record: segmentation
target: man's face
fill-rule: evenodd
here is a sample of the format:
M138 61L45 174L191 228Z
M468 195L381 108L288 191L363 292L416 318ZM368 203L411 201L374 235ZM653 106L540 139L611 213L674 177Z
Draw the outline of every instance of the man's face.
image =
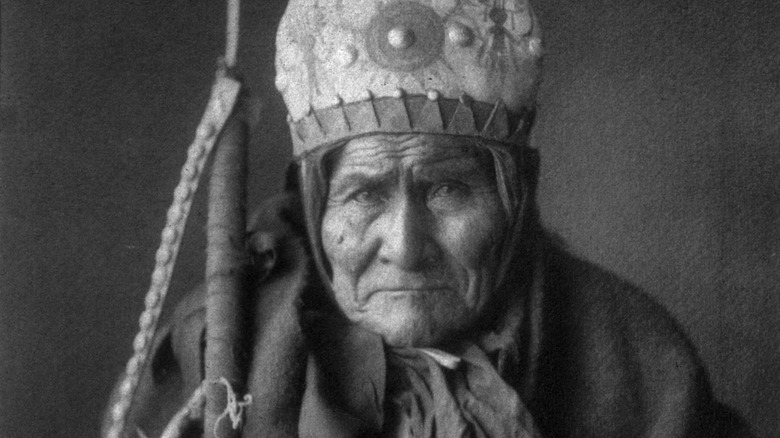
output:
M506 227L506 220L497 189L490 154L447 137L418 135L401 137L373 136L350 141L330 163L328 199L322 222L321 234L325 255L331 266L335 300L350 320L380 335L391 345L430 346L472 326L482 315L494 287L493 279L501 241Z

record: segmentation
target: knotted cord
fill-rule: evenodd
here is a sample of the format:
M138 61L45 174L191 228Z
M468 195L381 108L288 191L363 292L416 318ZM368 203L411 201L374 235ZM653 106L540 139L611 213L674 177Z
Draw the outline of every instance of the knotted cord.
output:
M245 407L252 404L252 398L251 394L245 394L242 401L238 401L236 394L229 382L223 376L218 382L224 385L227 392L226 396L227 396L226 406L224 410L217 419L214 426L214 435L217 436L218 426L223 419L230 419L232 428L237 430L243 420L243 411Z

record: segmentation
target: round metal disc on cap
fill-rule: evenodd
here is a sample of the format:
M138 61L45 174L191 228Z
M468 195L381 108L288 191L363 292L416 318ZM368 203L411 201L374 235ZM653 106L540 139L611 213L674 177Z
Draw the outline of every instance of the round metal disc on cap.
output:
M470 45L473 41L474 36L472 30L464 24L458 23L452 23L448 25L447 32L448 39L453 43L459 46L464 47Z
M397 49L405 49L410 47L414 43L415 39L414 33L409 29L402 26L399 26L394 28L389 31L387 36L389 44L393 47Z
M351 45L345 45L338 48L334 53L334 57L338 65L342 67L348 67L354 63L357 58L358 54L356 48Z
M432 8L418 3L408 2L394 2L383 7L372 19L366 30L367 50L370 58L375 62L385 68L397 71L413 71L429 65L441 56L445 33L442 19Z

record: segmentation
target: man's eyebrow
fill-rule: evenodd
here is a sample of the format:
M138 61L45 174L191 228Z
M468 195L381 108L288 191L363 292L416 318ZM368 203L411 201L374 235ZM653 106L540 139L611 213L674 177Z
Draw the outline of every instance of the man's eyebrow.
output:
M489 177L493 175L492 164L488 165L471 159L462 158L460 159L446 160L421 167L419 174L422 177L446 177L444 178L467 179Z
M387 181L392 175L392 171L370 171L354 169L345 171L342 173L338 173L330 180L329 184L331 189L334 193L338 193L344 190L352 187L373 186L381 184Z

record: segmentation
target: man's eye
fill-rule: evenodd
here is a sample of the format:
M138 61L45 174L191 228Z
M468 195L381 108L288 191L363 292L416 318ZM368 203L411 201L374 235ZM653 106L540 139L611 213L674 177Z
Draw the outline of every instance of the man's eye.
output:
M355 201L362 204L374 204L379 203L382 199L381 194L376 190L362 190L354 193L351 198Z
M467 195L469 191L469 187L462 183L452 182L448 182L450 183L445 183L435 186L431 192L429 197L434 199L437 198L444 198L461 197Z
M449 182L436 185L428 192L428 203L429 207L439 210L450 210L460 208L468 199L471 192L470 187L466 184L455 182Z

